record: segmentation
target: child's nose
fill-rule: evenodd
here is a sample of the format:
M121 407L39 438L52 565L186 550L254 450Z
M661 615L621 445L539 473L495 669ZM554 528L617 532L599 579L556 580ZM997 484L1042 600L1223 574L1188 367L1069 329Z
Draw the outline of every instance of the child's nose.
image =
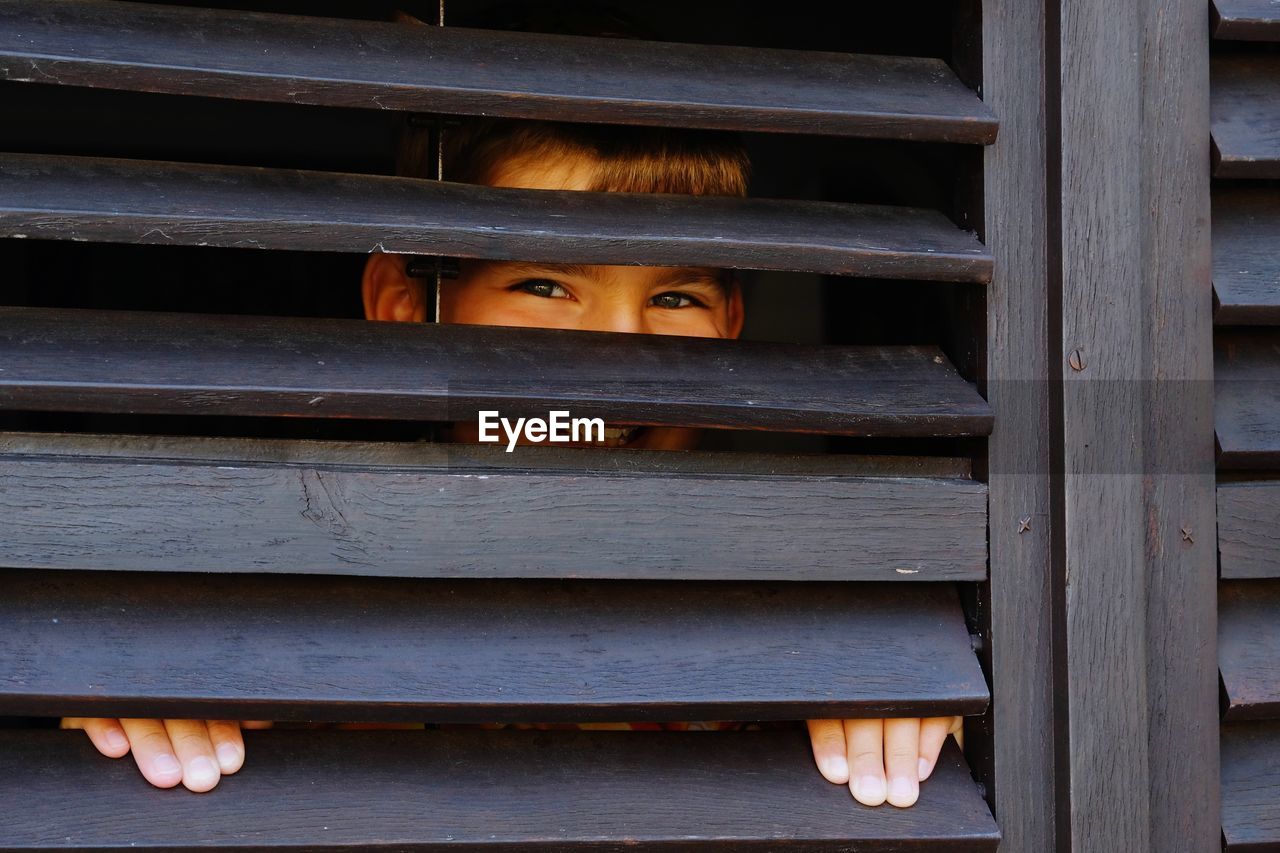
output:
M583 330L631 333L652 333L648 327L644 311L630 306L614 304L602 304L581 316Z

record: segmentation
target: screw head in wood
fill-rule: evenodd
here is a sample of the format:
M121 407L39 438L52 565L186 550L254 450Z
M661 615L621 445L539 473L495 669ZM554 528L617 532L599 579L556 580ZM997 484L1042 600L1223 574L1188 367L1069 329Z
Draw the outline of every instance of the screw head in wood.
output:
M1072 369L1076 371L1082 371L1086 365L1081 349L1077 348L1070 353L1068 361Z

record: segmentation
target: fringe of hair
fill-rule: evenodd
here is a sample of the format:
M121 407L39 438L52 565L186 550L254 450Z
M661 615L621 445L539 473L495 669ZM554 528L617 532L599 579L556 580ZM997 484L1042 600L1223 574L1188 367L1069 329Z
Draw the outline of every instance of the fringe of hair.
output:
M447 180L468 183L491 183L500 165L520 158L549 164L565 158L585 159L595 165L591 191L734 196L747 196L750 168L749 160L738 136L731 133L669 128L578 124L524 120L479 118L467 120L460 126L447 129L444 135L444 176ZM412 141L402 139L400 173L429 178L433 172L420 135Z

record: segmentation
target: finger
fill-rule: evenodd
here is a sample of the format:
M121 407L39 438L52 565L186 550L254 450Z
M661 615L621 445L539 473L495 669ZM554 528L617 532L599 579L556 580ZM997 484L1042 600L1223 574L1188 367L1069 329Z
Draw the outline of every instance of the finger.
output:
M84 729L84 721L88 718L82 718L64 717L60 719L59 728L62 729Z
M238 721L210 720L207 722L208 736L213 746L219 769L222 774L233 774L242 767L245 755L245 748Z
M241 721L240 725L242 729L254 730L271 728L273 725L273 721Z
M849 780L849 769L843 724L840 720L830 719L806 721L811 741L811 745L815 761L822 775L830 782L838 784L846 784Z
M105 756L113 758L119 758L128 754L130 750L130 742L118 720L114 718L81 718L79 728L83 728L96 748Z
M170 788L180 783L183 777L182 767L174 753L164 726L160 720L148 719L120 718L120 723L125 732L138 767L148 782L157 787Z
M935 767L938 757L947 737L951 732L954 722L960 717L936 717L923 719L920 725L918 780L923 781L929 778Z
M913 805L919 797L919 751L921 728L919 718L885 719L883 729L885 767L887 778L887 800L892 806L904 808Z
M183 770L183 785L193 792L205 792L216 786L221 775L206 723L202 720L179 720L165 719L164 726Z
M855 719L843 721L850 775L850 787L852 795L859 802L869 806L879 806L886 800L886 784L883 759L883 719Z

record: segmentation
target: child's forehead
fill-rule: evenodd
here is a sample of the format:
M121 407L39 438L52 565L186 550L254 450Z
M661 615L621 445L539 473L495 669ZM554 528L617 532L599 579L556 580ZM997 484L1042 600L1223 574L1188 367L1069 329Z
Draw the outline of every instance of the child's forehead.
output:
M486 272L507 276L548 276L605 282L615 281L619 278L641 278L663 284L715 282L722 276L722 269L708 267L686 266L680 267L624 265L569 264L514 261L479 261Z

